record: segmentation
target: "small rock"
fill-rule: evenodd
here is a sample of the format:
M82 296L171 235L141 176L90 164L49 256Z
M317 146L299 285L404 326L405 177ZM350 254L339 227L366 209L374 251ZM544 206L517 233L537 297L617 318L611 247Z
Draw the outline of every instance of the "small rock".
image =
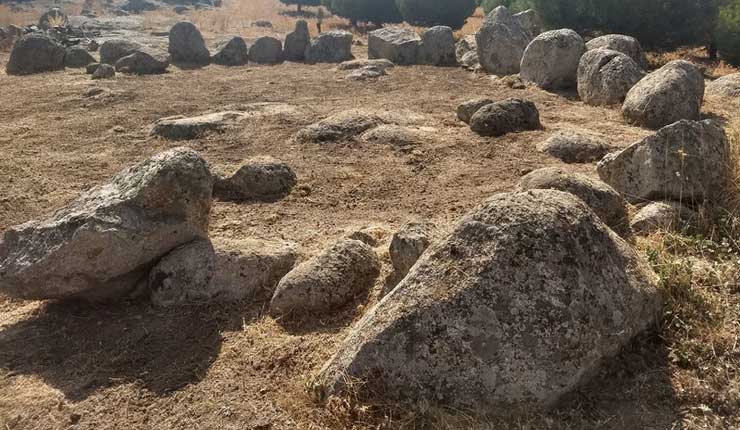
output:
M378 115L360 110L350 110L341 112L326 118L299 131L296 136L297 140L305 142L314 142L318 143L329 142L333 142L347 140L357 136L368 130L384 123L384 122Z
M380 272L380 263L373 249L369 246L357 240L346 239L335 244L314 258L303 263L291 271L280 281L270 304L270 313L275 316L284 315L294 312L299 314L310 313L325 313L332 312L351 301L356 296L365 292L373 285Z
M93 74L97 69L100 65L100 63L91 63L86 66L86 74Z
M131 54L143 48L140 44L122 39L112 39L103 43L100 48L100 63L114 65L118 60Z
M222 132L231 127L238 125L245 117L244 112L232 111L226 111L191 117L185 117L181 115L163 118L155 122L151 130L151 134L161 136L168 139L179 140L195 139L209 132Z
M264 20L258 20L253 23L254 26L262 28L271 28L274 26L273 25L270 21Z
M376 144L385 144L397 147L403 147L419 145L425 141L427 137L425 133L418 129L409 127L390 124L383 124L370 129L361 135L361 139L366 142Z
M388 69L396 66L390 61L385 59L359 59L357 60L353 60L347 61L340 63L337 67L338 70L354 70L361 69L367 67L373 67L383 69Z
M374 225L363 227L347 235L347 238L360 241L372 247L377 247L380 243L387 235L388 233L386 229L380 226Z
M167 54L144 49L140 49L118 60L115 64L115 69L117 72L141 75L160 74L165 73L169 63L169 57Z
M161 259L150 272L148 280L151 301L154 305L162 307L181 305L189 302L206 300L211 297L210 291L215 271L215 254L213 246L210 240L202 239L183 245L175 249Z
M601 137L592 134L570 131L559 131L537 146L537 150L541 152L546 153L566 163L587 163L600 160L608 153L615 148Z
M670 202L654 202L642 207L632 220L631 227L634 233L640 235L648 235L660 231L677 232L681 232L688 227L691 227L698 219L698 214L694 211L677 202Z
M484 97L466 101L459 105L457 109L457 118L469 125L473 115L477 112L483 107L487 105L495 103L493 99Z
M500 136L512 132L516 132L530 130L535 130L541 127L539 119L539 113L534 103L526 100L510 98L506 100L486 105L479 109L472 117L470 121L471 130L483 136Z
M68 47L66 50L65 61L65 67L72 68L84 68L91 63L95 63L96 61L94 57L89 54L88 50L80 46L76 46L72 47Z
M355 70L346 76L346 80L360 81L364 81L370 79L376 79L382 76L386 76L387 74L384 68L373 66L368 66Z
M389 254L393 265L395 278L399 281L404 278L409 271L414 265L430 245L436 234L436 226L430 222L412 222L404 224L393 236L389 248Z
M275 200L288 195L297 182L296 176L292 169L285 163L270 157L259 157L246 160L239 169L227 178L217 178L214 185L214 197L224 200Z
M110 79L115 77L115 70L113 66L106 64L100 64L95 70L92 74L91 78L94 80L103 79Z

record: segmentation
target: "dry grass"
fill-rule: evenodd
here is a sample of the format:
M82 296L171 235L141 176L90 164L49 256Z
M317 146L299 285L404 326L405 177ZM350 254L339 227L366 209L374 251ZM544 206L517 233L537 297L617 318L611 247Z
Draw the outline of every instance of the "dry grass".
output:
M0 4L0 26L6 26L10 25L25 26L38 23L38 20L44 9L34 6L28 6L18 7L7 4Z

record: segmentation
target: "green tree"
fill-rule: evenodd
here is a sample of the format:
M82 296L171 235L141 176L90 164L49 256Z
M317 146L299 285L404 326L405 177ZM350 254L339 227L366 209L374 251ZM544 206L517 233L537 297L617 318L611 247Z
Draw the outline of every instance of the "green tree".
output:
M389 23L399 23L403 21L394 0L321 0L323 5L331 12L336 15L350 20L353 26L358 22L370 22L378 24Z
M288 5L297 5L297 9L298 13L302 13L302 7L305 6L319 6L321 1L322 0L280 0L281 3Z
M396 0L396 3L403 19L407 22L413 25L425 26L444 25L457 29L461 28L464 24L467 18L471 16L477 7L476 0Z
M715 35L716 45L723 59L734 65L740 65L740 0L728 0L722 6L719 12Z

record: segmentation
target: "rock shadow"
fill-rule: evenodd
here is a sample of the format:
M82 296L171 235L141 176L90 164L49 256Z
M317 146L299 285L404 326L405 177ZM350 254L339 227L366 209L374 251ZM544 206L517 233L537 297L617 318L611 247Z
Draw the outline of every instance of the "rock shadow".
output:
M72 401L84 400L98 389L135 382L158 395L165 395L186 385L200 381L220 352L222 340L221 331L239 330L245 321L249 323L259 317L259 309L247 309L241 304L197 305L158 310L147 303L130 303L113 306L103 306L77 302L46 303L36 315L0 331L0 366L13 374L37 375Z

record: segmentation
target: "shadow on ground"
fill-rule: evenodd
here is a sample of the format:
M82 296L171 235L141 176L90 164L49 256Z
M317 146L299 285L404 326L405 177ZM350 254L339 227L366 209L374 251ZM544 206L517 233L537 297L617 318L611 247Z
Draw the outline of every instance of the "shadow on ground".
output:
M83 400L100 388L136 382L157 395L163 395L189 384L200 381L220 353L223 331L237 330L259 317L258 309L245 309L241 305L195 306L162 310L153 308L147 304L132 304L104 307L80 303L49 303L37 315L0 331L0 366L13 374L39 375L49 385L62 391L68 399L75 401Z

